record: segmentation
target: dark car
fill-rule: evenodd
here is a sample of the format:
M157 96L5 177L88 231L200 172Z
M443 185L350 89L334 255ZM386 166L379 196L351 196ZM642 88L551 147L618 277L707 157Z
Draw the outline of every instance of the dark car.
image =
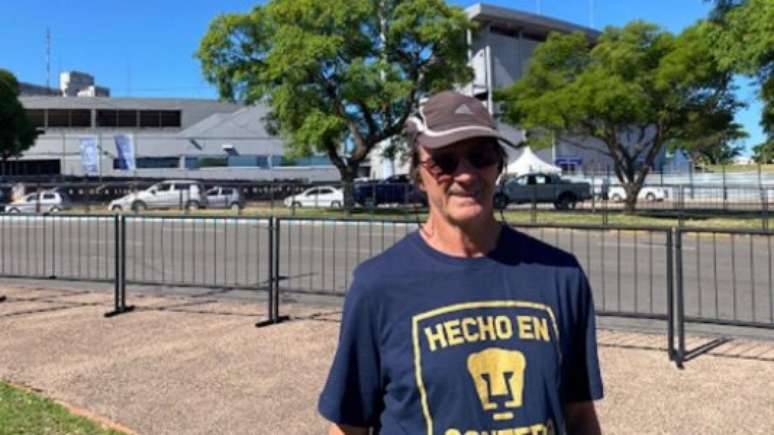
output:
M574 182L563 179L557 174L534 173L504 179L500 184L499 188L494 197L494 206L498 209L505 209L508 204L537 203L553 203L557 210L575 209L576 203L591 199L591 185L586 182Z
M354 184L353 189L353 196L355 203L368 207L377 206L383 204L418 204L427 205L426 194L417 188L407 174L399 174L377 181L359 182Z

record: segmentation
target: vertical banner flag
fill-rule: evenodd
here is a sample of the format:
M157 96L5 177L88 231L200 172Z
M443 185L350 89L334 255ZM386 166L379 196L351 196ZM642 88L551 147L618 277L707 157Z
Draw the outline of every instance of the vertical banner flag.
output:
M80 145L81 167L85 174L94 174L98 172L99 168L97 145L97 139L94 135L80 138Z
M133 138L131 135L124 134L114 135L118 159L118 169L125 170L135 170L135 154Z

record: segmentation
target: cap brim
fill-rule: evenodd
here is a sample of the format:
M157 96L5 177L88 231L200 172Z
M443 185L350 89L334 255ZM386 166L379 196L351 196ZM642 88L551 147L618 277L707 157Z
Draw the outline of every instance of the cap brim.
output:
M462 141L475 138L490 138L497 139L511 161L515 155L510 151L514 151L524 146L523 142L517 144L506 138L497 131L489 129L472 129L470 130L458 131L451 134L443 134L432 136L422 133L416 138L416 143L427 149L434 150L449 146Z

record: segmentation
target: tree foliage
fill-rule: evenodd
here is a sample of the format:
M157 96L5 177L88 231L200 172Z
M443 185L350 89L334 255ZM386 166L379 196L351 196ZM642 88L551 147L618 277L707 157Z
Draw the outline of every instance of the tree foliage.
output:
M752 148L753 154L752 158L756 163L763 164L769 164L774 163L774 140L770 140L768 141L757 145Z
M722 67L731 69L735 72L755 77L760 86L759 94L764 103L761 124L770 139L774 139L774 0L717 0L715 8L711 15L711 29L710 34L714 54Z
M269 125L286 140L292 155L306 155L313 152L324 152L337 167L345 181L353 180L359 166L376 144L400 133L404 122L424 95L469 81L473 72L467 65L466 33L471 24L461 9L447 5L443 0L271 0L264 6L256 6L250 13L222 15L213 20L197 51L206 79L217 85L222 98L250 103L261 102L270 106Z
M539 127L553 132L556 139L600 152L613 160L615 173L627 192L627 210L634 210L639 191L653 163L665 144L675 140L686 141L728 128L736 103L730 90L730 76L721 69L710 54L705 24L699 24L676 36L648 23L635 21L622 28L610 27L593 43L583 34L552 34L545 43L536 48L525 76L497 96L504 104L504 118L527 129Z
M690 141L678 140L674 141L669 144L670 150L680 149L686 152L694 162L699 162L713 165L726 164L730 163L733 159L741 154L744 148L738 141L749 137L748 133L744 130L742 125L731 121L725 129L713 131L702 136L701 132L697 132Z
M18 98L20 93L18 81L12 73L4 69L0 69L0 159L4 161L11 157L19 156L33 145L37 137L38 133L27 117L24 109Z

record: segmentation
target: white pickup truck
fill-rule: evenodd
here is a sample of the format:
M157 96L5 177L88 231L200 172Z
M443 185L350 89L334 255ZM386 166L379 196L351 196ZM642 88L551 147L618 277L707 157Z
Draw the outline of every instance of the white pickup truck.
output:
M659 187L647 186L643 186L638 195L638 200L644 200L649 202L664 201L667 197L666 189ZM614 202L621 202L625 200L627 196L625 189L621 186L611 186L608 191L608 198Z

